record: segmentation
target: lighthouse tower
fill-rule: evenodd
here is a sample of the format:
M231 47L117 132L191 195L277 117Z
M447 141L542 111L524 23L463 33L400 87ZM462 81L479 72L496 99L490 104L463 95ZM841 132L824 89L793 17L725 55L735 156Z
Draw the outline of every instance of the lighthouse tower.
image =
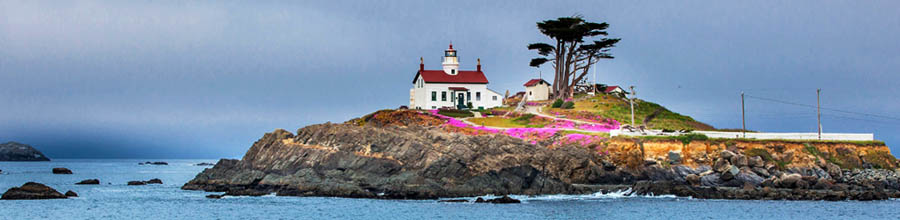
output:
M443 70L446 74L453 75L457 75L459 70L458 69L459 65L456 50L453 49L453 45L450 42L449 49L445 50L445 52L442 64L443 68Z

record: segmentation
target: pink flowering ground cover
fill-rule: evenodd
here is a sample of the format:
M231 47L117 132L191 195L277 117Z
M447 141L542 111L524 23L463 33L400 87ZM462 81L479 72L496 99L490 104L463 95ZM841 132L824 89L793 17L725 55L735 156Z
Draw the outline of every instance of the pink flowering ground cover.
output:
M618 122L602 124L580 124L566 120L555 120L546 126L539 128L510 128L505 130L490 128L482 126L473 126L463 122L455 118L438 114L438 110L430 110L430 114L447 121L441 126L463 129L469 134L501 133L513 137L521 139L533 144L553 138L560 130L567 129L579 129L589 131L594 131L607 132L613 129L617 129L619 126ZM577 134L568 134L564 136L558 141L554 142L553 145L570 144L578 144L584 146L588 146L601 143L605 140L603 137L575 133Z

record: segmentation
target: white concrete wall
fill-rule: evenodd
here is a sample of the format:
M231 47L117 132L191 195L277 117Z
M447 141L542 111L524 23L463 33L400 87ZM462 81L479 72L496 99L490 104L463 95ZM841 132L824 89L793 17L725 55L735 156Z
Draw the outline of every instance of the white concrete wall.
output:
M469 92L471 93L471 98L467 96L464 102L472 102L474 108L476 109L480 107L487 108L497 107L502 105L502 95L488 89L486 84L464 84L442 83L425 83L423 88L418 88L418 84L414 84L414 102L409 108L432 109L446 107L452 108L456 107L455 94ZM451 91L448 87L461 87L468 88L470 91ZM432 91L436 92L436 101L432 101L431 95ZM446 101L441 99L442 92L446 92L447 96ZM481 98L477 100L477 93L481 92Z
M800 140L818 140L818 133L764 133L750 132L746 133L736 132L702 131L695 131L692 133L698 133L703 134L711 138L739 138L762 139L777 139ZM868 133L822 133L822 140L839 140L862 141L869 141L874 140L874 134Z
M747 132L749 133L735 132L707 131L693 131L690 133L696 133L703 134L711 138L742 138L768 140L818 140L818 133L769 133ZM822 133L822 140L862 141L870 141L874 140L874 134L868 133ZM618 136L622 135L629 136L676 136L684 133L672 132L663 132L659 130L631 131L618 129L610 131L610 136Z
M550 88L548 84L541 83L541 84L536 85L534 86L526 87L526 91L527 100L532 101L540 101L549 99Z

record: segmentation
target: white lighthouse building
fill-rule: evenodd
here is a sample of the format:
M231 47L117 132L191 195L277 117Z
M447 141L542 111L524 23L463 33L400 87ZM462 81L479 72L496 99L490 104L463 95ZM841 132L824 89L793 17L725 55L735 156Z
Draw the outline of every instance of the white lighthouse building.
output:
M488 81L481 69L480 59L478 59L477 67L475 71L459 70L459 64L457 52L451 43L448 49L444 51L444 55L442 65L442 70L425 70L424 65L424 60L420 59L420 66L412 82L414 87L410 91L410 108L419 109L458 108L466 108L471 105L473 109L484 109L501 106L503 102L503 97L498 93L487 88Z

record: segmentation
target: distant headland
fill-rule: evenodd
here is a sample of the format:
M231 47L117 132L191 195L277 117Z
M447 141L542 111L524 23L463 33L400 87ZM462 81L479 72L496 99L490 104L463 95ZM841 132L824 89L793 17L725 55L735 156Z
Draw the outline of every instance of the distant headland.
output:
M42 153L29 145L15 142L9 142L0 144L0 161L49 161L51 160Z

